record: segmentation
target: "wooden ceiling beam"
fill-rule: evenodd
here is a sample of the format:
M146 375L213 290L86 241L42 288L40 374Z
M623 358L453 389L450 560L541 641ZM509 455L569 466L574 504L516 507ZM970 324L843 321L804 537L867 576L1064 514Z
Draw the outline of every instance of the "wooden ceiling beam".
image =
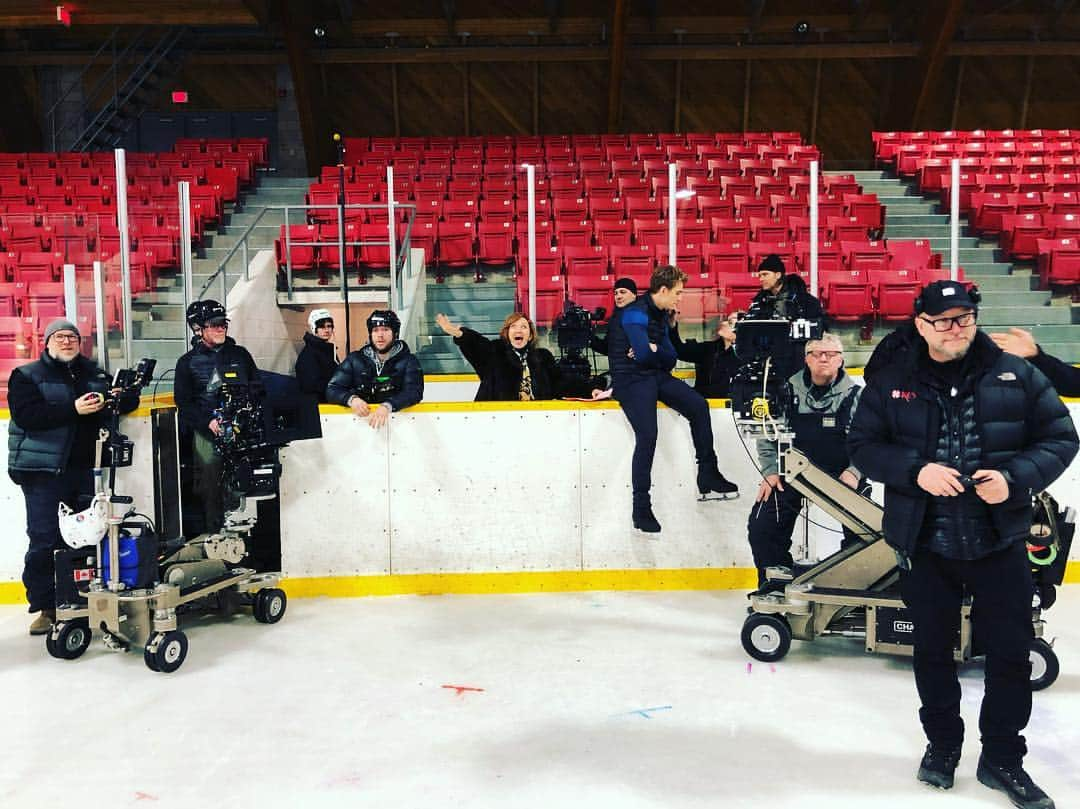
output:
M280 20L293 82L294 92L305 153L306 163L309 176L318 176L321 165L332 165L330 133L324 91L312 58L312 35L314 21L306 4L295 4L287 0L276 0L275 10Z
M71 7L73 25L78 27L91 26L146 25L149 21L156 25L227 26L246 26L259 24L257 17L250 7L249 0L233 0L229 2L209 2L205 0L158 0L151 9L139 3L114 0L110 2L98 2ZM0 9L0 29L26 28L58 28L54 4L38 2L24 2L5 3Z
M609 49L609 92L607 112L607 133L614 133L618 131L621 114L621 92L625 59L626 24L628 13L628 0L614 0Z

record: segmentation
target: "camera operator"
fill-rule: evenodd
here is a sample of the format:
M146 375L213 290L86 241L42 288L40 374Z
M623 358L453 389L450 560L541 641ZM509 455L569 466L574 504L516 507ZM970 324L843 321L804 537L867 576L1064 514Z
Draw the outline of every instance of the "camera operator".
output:
M868 476L885 484L883 531L901 566L901 593L914 622L913 669L921 705L919 715L929 743L918 770L919 780L940 788L951 788L964 737L960 686L954 652L965 594L974 597L973 631L986 651L985 690L979 722L982 746L976 777L986 786L1006 792L1015 806L1050 807L1053 803L1021 767L1027 746L1021 732L1029 720L1032 704L1030 647L1033 639L1032 613L1033 581L1024 543L1031 531L1032 498L1061 475L1078 452L1078 437L1069 413L1044 374L1023 360L1003 352L977 326L977 292L955 281L937 281L924 287L914 304L916 339L906 357L881 368L864 390L847 442L853 462Z
M334 323L331 313L325 309L315 309L308 316L308 332L304 334L304 346L299 353L295 366L295 374L301 391L305 394L316 396L320 403L327 403L326 389L338 365L337 352L333 339L334 333Z
M507 316L496 339L490 339L469 328L456 325L443 313L437 315L436 322L445 333L451 336L480 378L480 382L475 401L520 401L549 400L567 396L598 399L604 391L591 387L588 380L561 371L550 351L537 346L537 333L532 321L520 311Z
M204 518L203 531L210 532L219 529L224 522L224 498L222 483L222 460L214 446L213 437L222 430L214 411L220 406L221 385L226 381L226 372L237 375L237 382L252 382L258 378L258 370L250 353L227 335L228 321L225 308L218 302L209 299L192 303L187 310L187 322L199 339L192 349L178 359L175 369L174 395L182 431L192 434L193 467L195 491L200 500Z
M736 337L735 330L740 314L736 312L730 314L720 321L717 327L716 334L717 339L700 342L694 339L682 340L678 330L677 317L673 318L671 337L678 359L695 364L695 380L694 389L705 398L728 398L731 390L731 377L738 369L740 364L734 350Z
M10 409L8 471L10 478L22 488L26 506L29 547L24 559L23 582L31 613L38 613L30 626L30 635L47 634L55 618L54 550L63 546L59 529L58 506L62 502L73 509L80 510L79 497L94 494L93 473L96 442L106 415L109 395L115 399L112 405L120 413L127 413L138 407L138 392L110 390L110 381L103 369L80 353L81 336L75 324L61 318L51 321L44 330L45 348L39 359L13 369L8 384L8 403Z
M689 421L698 464L697 483L700 494L715 492L724 496L737 495L737 486L723 478L718 469L708 404L703 397L670 373L676 362L675 350L670 337L670 312L676 309L687 275L673 265L663 265L653 271L648 293L623 309L619 317L613 320L608 334L610 367L615 395L636 435L632 462L633 524L636 529L649 533L657 533L662 529L651 509L651 472L658 432L656 406L658 401L665 403Z
M810 294L803 279L795 274L788 275L783 261L777 254L770 254L760 263L757 273L761 288L748 307L746 320L772 320L781 319L791 321L803 320L809 321L815 334L819 333L823 320L823 311L819 300ZM786 378L802 369L804 361L803 354L806 340L792 339L788 356L775 358L781 378Z
M608 331L611 327L611 319L615 318L621 310L636 300L638 291L636 283L632 278L624 277L616 280L613 287L614 307L608 323ZM607 355L608 351L608 342L606 334L602 336L595 333L589 339L589 347L598 354Z
M809 341L805 348L805 368L788 379L797 407L789 414L788 423L794 435L793 446L805 453L809 460L853 489L860 487L860 473L849 462L845 441L862 388L845 374L843 345L837 335L826 333L819 339ZM792 534L801 506L801 495L792 489L785 488L780 477L776 442L759 437L756 444L762 482L748 520L748 537L758 575L758 587L765 585L765 568L776 566L792 567L793 561L791 554ZM845 527L843 548L857 539Z
M399 339L401 323L396 313L390 310L374 310L365 321L369 332L369 343L360 349L349 354L334 373L326 392L327 400L350 408L356 416L367 419L373 430L383 426L393 413L419 403L423 397L424 383L423 372L419 362L406 343Z

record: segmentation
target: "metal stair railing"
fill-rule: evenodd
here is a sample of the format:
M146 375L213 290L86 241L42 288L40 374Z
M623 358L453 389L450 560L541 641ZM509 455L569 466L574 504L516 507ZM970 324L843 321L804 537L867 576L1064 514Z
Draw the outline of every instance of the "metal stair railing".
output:
M95 142L98 137L117 117L134 95L145 83L161 63L173 50L187 32L186 27L177 27L169 30L160 38L127 77L122 86L115 91L112 99L104 104L72 145L72 151L83 151L89 149ZM119 140L118 136L113 138L110 144L115 145Z
M62 151L58 147L58 139L61 134L83 118L90 99L95 97L106 80L111 76L115 76L120 60L126 57L145 32L145 28L139 30L132 41L125 48L121 54L117 54L117 42L120 28L116 27L88 61L46 113L50 128L50 148L52 152ZM75 88L81 86L86 74L105 50L112 48L112 64L99 79L90 93L85 95L82 107L77 114L68 119L64 124L57 128L56 117L57 111Z

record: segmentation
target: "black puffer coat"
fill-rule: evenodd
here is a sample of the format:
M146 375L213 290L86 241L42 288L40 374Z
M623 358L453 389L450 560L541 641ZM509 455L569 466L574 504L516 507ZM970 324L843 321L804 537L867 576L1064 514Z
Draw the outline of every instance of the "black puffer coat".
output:
M463 327L461 336L453 339L481 379L474 401L518 401L522 375L522 363L516 351L507 340L502 338L490 339L469 328ZM531 345L526 351L526 361L529 368L534 400L550 400L565 396L586 397L591 394L589 382L562 374L551 352Z
M1070 365L1055 357L1044 353L1040 347L1037 354L1029 360L1033 365L1044 373L1061 395L1071 397L1080 396L1080 368Z
M746 319L768 319L779 318L791 320L799 319L818 320L824 316L819 299L810 294L803 279L798 275L786 274L783 279L780 291L775 294L763 289L756 294L747 310Z
M1044 489L1060 476L1076 454L1080 443L1070 415L1046 376L1025 361L1000 351L986 335L978 331L970 351L974 353L971 369L982 468L1002 471L1009 483L1009 498L988 508L996 535L1002 540L1022 541L1030 532L1032 494ZM885 483L884 531L887 542L908 557L916 547L930 496L915 484L921 467L935 460L941 423L941 412L937 395L919 371L921 359L927 352L921 338L905 360L883 367L863 391L847 441L852 463L870 478Z
M359 395L371 404L373 398L364 391L377 384L378 377L388 378L394 392L383 400L396 412L423 401L424 379L420 363L404 341L396 340L390 347L386 358L381 358L371 344L365 345L362 349L349 353L334 373L327 389L327 401L345 406L353 395Z
M295 365L296 378L302 393L316 396L321 404L327 402L327 387L338 365L333 342L322 339L309 332L304 334L304 347L300 352Z
M212 438L209 424L220 401L220 391L224 369L235 368L243 378L238 381L250 381L258 379L258 370L250 353L244 348L238 345L233 338L227 337L224 344L218 349L211 349L201 340L188 352L178 359L175 370L174 395L181 426L186 430L199 432L208 438Z

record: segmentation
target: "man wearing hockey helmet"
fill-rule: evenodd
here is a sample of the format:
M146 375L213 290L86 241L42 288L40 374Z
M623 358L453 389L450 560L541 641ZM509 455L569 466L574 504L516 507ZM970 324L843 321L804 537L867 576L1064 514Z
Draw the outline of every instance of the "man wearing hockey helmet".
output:
M302 392L317 397L320 403L327 402L326 388L338 366L336 347L333 341L334 333L334 323L331 313L325 309L313 309L308 317L308 331L304 336L304 345L298 356L295 368L295 374Z
M371 428L379 428L387 422L391 413L419 403L423 397L423 374L420 364L405 342L399 339L401 321L392 310L374 310L367 320L370 342L362 348L349 354L337 368L327 388L327 400L350 408L356 416L366 418Z

